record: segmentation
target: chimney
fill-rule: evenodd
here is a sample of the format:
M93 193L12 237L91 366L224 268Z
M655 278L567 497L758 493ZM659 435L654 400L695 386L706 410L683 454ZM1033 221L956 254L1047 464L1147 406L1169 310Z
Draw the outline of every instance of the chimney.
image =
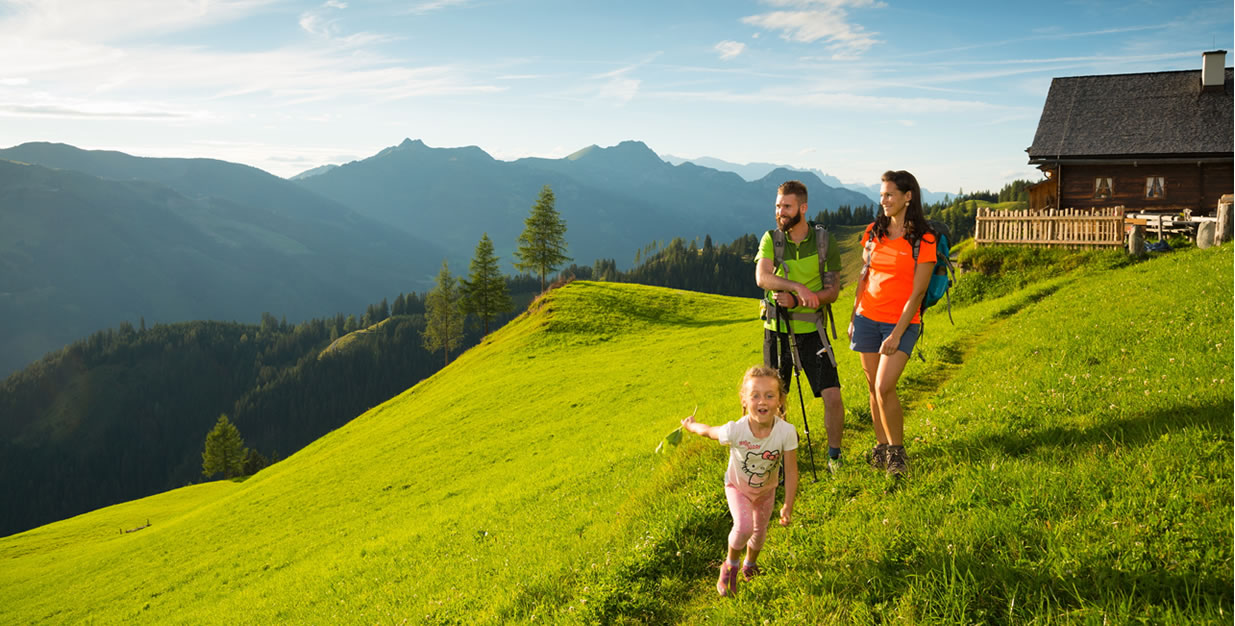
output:
M1203 89L1207 91L1216 89L1221 91L1225 82L1225 62L1227 51L1223 50L1203 52L1202 81Z

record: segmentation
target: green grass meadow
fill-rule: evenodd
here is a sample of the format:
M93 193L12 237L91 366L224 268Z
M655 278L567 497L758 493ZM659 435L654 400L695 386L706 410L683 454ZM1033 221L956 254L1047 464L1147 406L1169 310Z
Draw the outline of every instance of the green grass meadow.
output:
M835 479L822 468L826 440L820 401L807 402L820 479L812 483L810 454L800 449L801 486L793 525L772 528L760 562L766 572L731 599L718 598L713 585L731 522L722 490L725 449L695 436L656 455L656 444L696 407L699 421L715 424L740 417L737 388L742 371L762 358L755 301L625 284L576 282L556 290L440 372L246 481L205 483L92 512L0 540L0 623L822 623L1232 623L1233 247L1178 252L1116 269L1080 267L953 310L955 327L938 308L928 314L922 362L914 357L901 383L911 473L897 484L862 463L861 455L873 442L865 386L856 354L838 349L846 411L846 467ZM790 419L802 431L796 390L791 393ZM848 287L836 309L847 313L853 298Z

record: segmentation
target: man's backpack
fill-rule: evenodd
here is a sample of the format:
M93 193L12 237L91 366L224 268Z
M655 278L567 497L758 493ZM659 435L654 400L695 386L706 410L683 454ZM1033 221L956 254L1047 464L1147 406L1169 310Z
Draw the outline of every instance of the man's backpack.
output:
M812 222L808 225L814 231L818 257L819 272L821 281L825 280L826 274L826 263L828 247L828 233L822 224ZM771 229L770 233L774 244L774 265L777 269L783 266L786 243L786 233L778 229ZM828 345L824 331L823 325L825 321L830 324L833 338L837 337L831 303L821 306L819 320L816 322L820 336L824 339L824 345Z
M950 259L950 248L952 244L952 238L948 229L943 223L936 221L928 221L930 230L936 237L936 263L925 295L921 304L920 313L924 312L943 298L947 297L949 319L954 324L951 313L950 296L950 287L955 281L955 271ZM916 265L919 256L920 238L912 242L912 255Z

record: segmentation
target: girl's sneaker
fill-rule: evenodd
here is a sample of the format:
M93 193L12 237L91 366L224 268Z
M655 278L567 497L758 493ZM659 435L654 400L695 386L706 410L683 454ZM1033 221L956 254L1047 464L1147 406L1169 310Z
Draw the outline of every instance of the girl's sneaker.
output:
M744 564L742 571L743 578L746 582L750 582L754 578L762 573L761 568L756 564Z
M717 590L719 595L723 597L730 597L735 595L737 591L737 586L739 567L730 565L726 562L722 562L720 569L720 574L717 584Z

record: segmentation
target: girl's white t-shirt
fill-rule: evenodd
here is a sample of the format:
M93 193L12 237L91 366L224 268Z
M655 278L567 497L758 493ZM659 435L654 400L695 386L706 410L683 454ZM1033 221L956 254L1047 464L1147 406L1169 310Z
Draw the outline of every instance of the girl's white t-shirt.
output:
M768 436L762 439L755 437L750 428L750 418L748 414L737 421L730 421L721 427L718 440L721 444L729 446L730 452L725 481L742 491L750 493L763 493L776 488L779 482L779 470L785 453L798 447L798 437L795 427L781 418L776 419Z

